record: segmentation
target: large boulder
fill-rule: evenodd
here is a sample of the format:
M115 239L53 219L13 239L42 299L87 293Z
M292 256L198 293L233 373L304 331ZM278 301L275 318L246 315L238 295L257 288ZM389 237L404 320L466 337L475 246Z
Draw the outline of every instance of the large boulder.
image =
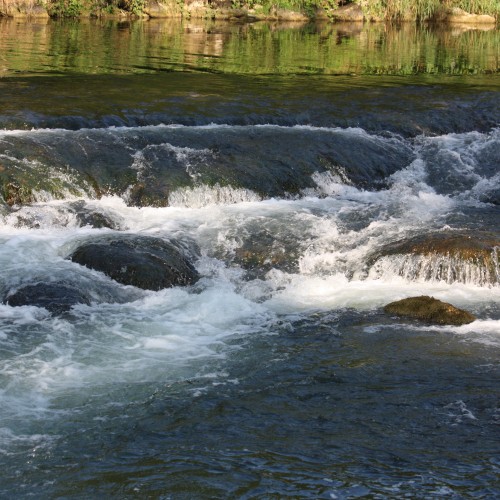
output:
M441 325L453 325L457 326L470 323L476 320L475 316L466 311L457 308L450 304L428 296L418 296L404 299L390 303L383 308L387 314L420 320L424 322Z
M500 282L500 264L499 259L500 239L496 234L476 232L472 234L461 231L445 231L422 235L388 244L371 257L368 263L371 268L371 273L383 273L384 268L390 268L406 278L412 280L434 280L438 281L472 283L479 285L492 285Z
M457 7L445 8L438 11L434 16L436 21L451 23L451 24L482 25L487 24L494 25L496 21L494 16L482 14L471 14Z
M76 288L75 286L62 283L36 283L25 285L7 295L5 302L11 306L23 306L28 305L42 307L54 314L60 314L69 311L75 304L83 304L90 305L90 296L86 294L83 290Z
M103 237L80 246L69 256L72 261L103 273L120 283L150 290L158 290L174 286L194 284L200 276L179 247L168 241L159 238L147 236L116 235Z
M353 3L352 3L339 7L331 11L330 14L331 18L336 21L351 22L362 22L365 17L362 9L360 5Z

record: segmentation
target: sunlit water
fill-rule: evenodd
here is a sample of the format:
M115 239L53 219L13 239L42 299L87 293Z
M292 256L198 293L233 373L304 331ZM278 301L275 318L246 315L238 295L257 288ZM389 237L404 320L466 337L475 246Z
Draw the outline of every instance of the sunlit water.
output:
M26 283L51 282L75 284L89 293L93 302L57 316L35 306L0 306L0 493L1 497L154 498L494 498L498 493L499 454L498 359L500 348L500 295L498 263L488 274L469 263L396 256L374 259L386 244L433 232L499 236L498 31L457 33L375 27L340 33L338 28L272 29L266 26L187 29L159 23L122 25L50 24L42 26L2 23L2 51L0 169L3 186L15 181L29 188L29 202L3 206L0 221L0 292L3 298ZM116 233L152 235L184 242L201 277L195 285L153 292L123 285L66 259L77 246L100 235ZM387 316L382 307L395 299L428 294L473 312L478 319L465 327L433 326ZM390 47L405 40L398 71ZM438 39L449 49L430 67ZM244 260L251 251L262 252L257 263ZM467 46L468 63L455 56ZM309 44L311 52L287 53ZM104 219L107 228L87 224ZM67 34L79 41L70 49ZM348 62L339 63L337 46Z

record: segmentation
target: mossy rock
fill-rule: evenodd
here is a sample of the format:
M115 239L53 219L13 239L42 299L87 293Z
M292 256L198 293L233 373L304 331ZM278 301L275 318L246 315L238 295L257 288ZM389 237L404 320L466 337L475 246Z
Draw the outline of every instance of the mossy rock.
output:
M51 167L36 160L24 161L16 159L5 159L0 166L0 196L7 206L21 206L40 201L44 201L48 198L63 199L69 195L84 197L84 196L99 197L101 193L97 193L89 181L88 176L83 176L74 170L62 167Z
M8 206L21 205L32 203L34 199L32 192L30 188L24 185L13 182L8 182L3 185L3 190L2 196L5 202Z
M415 319L432 324L461 326L459 325L468 324L476 320L475 316L468 312L457 308L450 304L428 296L419 296L417 297L412 297L393 302L384 307L384 312L388 314Z

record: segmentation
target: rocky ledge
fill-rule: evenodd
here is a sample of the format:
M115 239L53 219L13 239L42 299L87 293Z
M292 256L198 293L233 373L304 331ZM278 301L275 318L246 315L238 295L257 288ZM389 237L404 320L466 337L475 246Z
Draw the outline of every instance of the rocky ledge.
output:
M422 235L388 244L369 260L370 275L382 274L388 268L409 280L445 281L449 283L457 282L481 285L496 285L500 283L500 239L495 234L477 232L470 234L460 231L445 231Z

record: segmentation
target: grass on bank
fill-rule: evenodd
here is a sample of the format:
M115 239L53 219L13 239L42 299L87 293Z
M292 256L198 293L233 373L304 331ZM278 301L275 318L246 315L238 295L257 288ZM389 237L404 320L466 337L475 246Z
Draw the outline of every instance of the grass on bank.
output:
M487 14L500 18L500 0L204 0L208 9L226 8L230 7L237 8L255 9L268 14L278 9L301 11L312 17L319 8L330 12L341 6L352 4L357 4L361 6L366 16L377 19L398 20L413 19L422 20L431 19L440 10L444 8L459 8L467 12L475 14ZM52 17L77 17L83 15L98 15L103 12L111 14L119 10L125 11L137 15L141 15L148 0L0 0L0 13L9 11L9 8L30 9L37 5L45 6ZM172 4L181 9L188 0L157 0L161 3Z

